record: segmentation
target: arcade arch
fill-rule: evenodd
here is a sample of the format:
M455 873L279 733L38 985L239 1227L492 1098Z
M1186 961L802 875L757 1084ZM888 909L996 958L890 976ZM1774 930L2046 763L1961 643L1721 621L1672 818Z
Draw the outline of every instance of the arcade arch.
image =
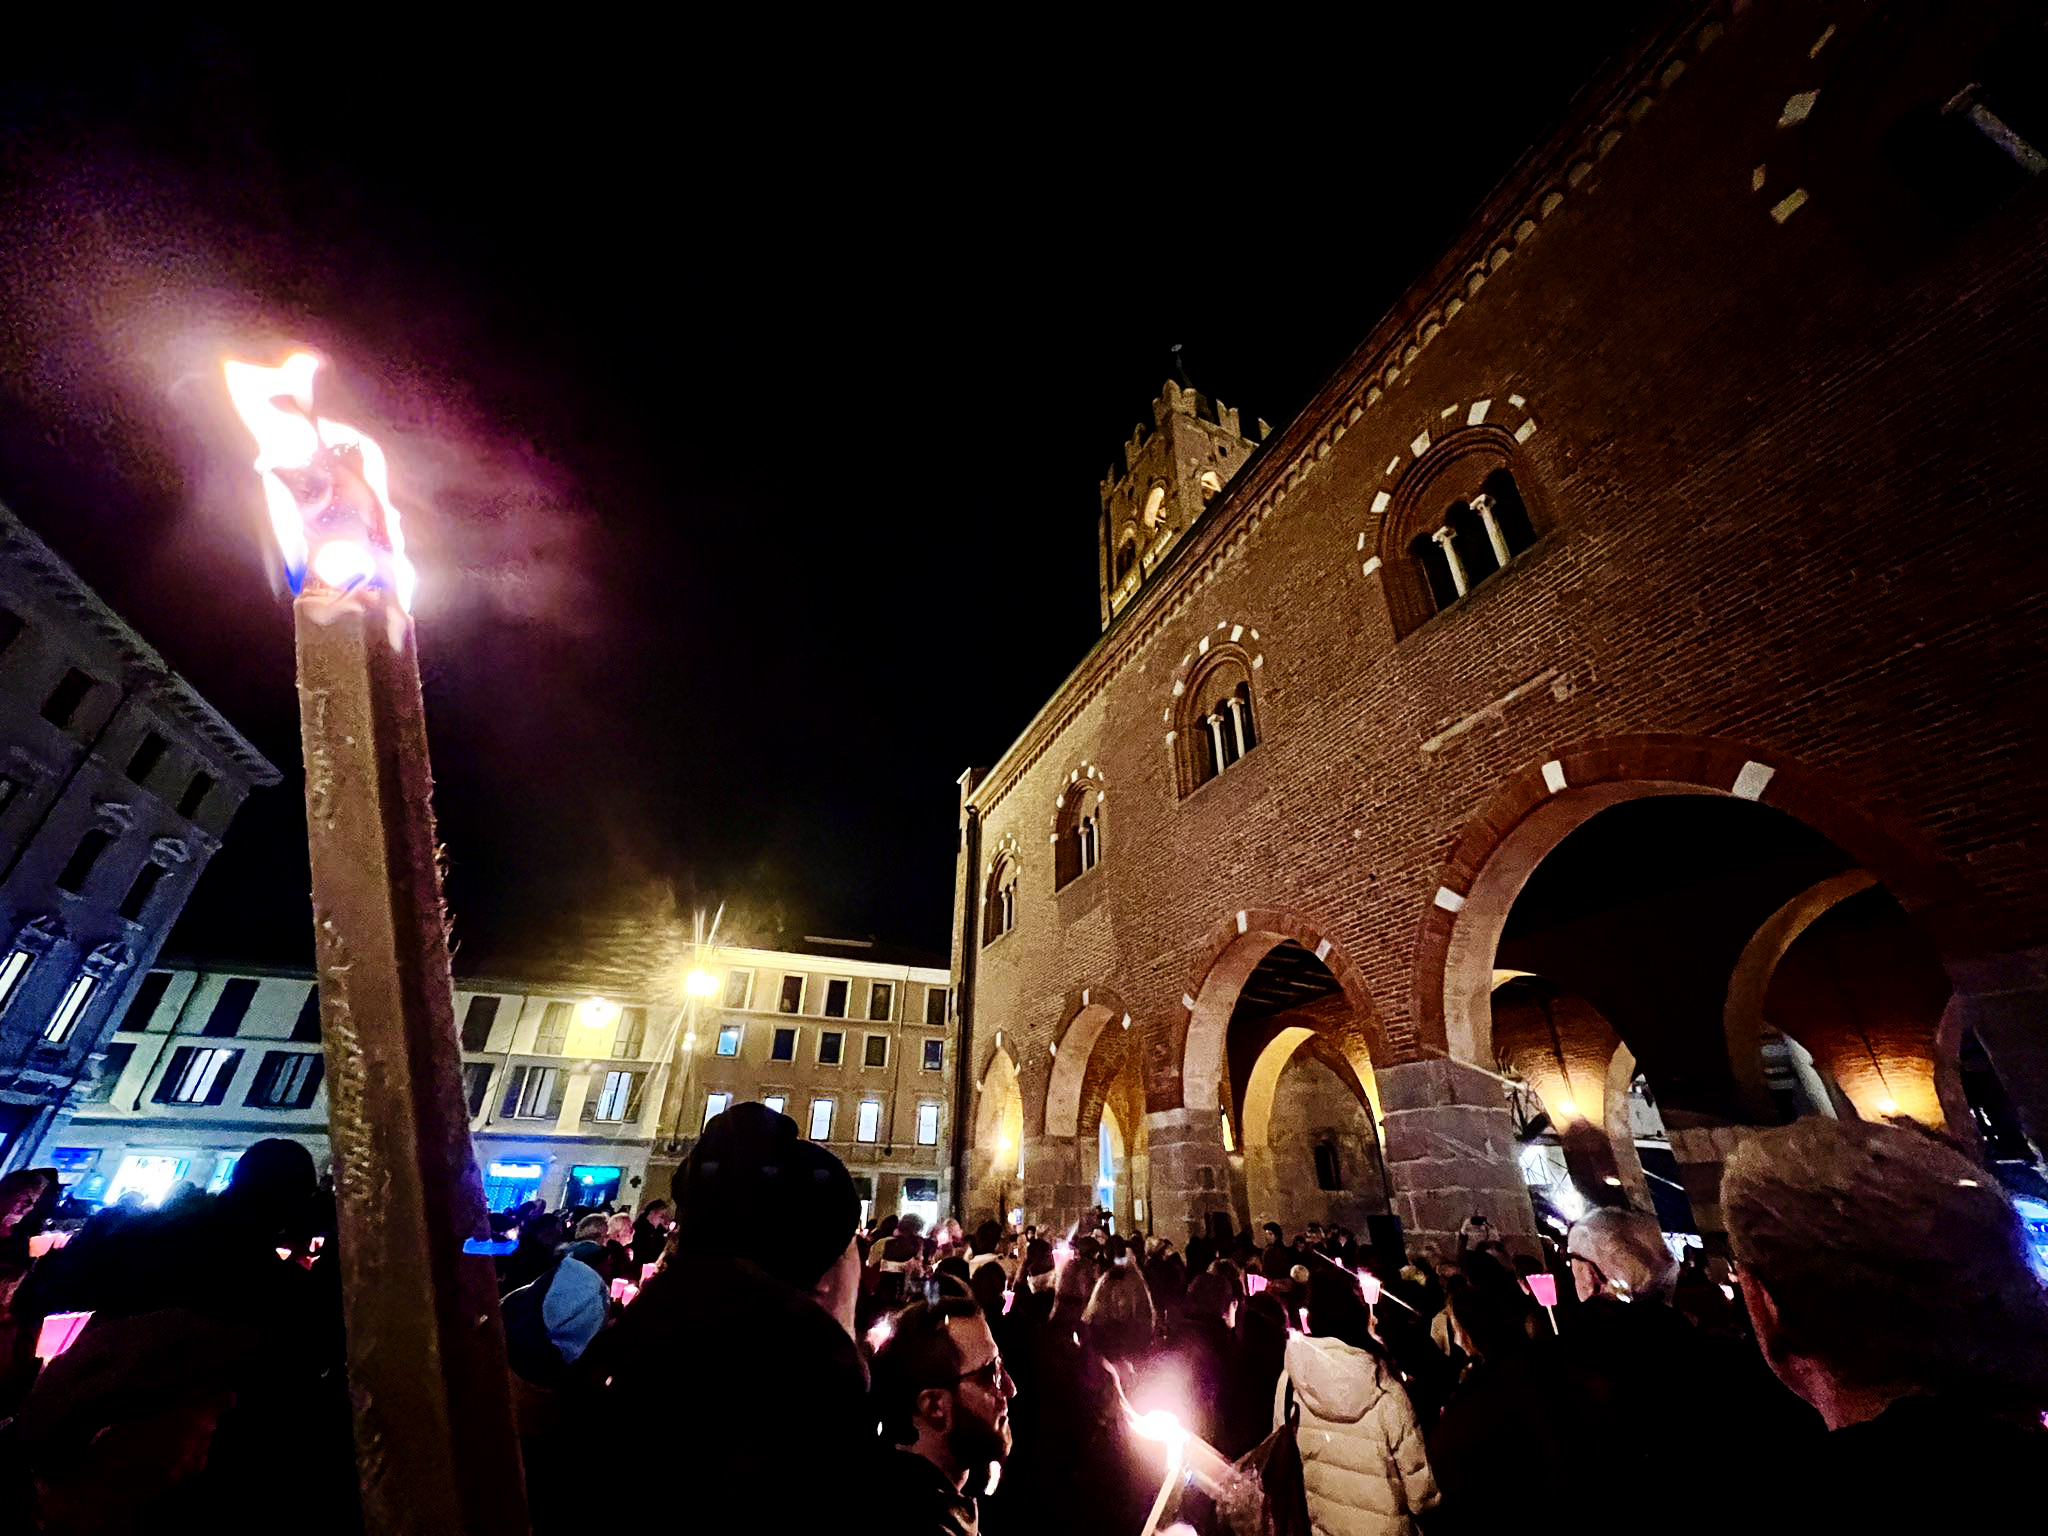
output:
M1024 1101L1016 1066L1007 1049L996 1048L977 1088L966 1209L978 1219L985 1214L1003 1220L1021 1194L1021 1160L1024 1143Z
M1364 986L1340 951L1313 926L1289 914L1244 912L1211 939L1201 977L1188 996L1189 1018L1181 1070L1182 1106L1167 1114L1177 1133L1176 1157L1154 1159L1154 1185L1161 1198L1191 1223L1227 1218L1239 1227L1271 1220L1340 1222L1362 1232L1365 1216L1389 1209L1390 1195L1381 1143L1374 1055L1379 1029Z
M1902 1114L1939 1129L1960 1092L1953 1042L1943 1045L1941 1022L1950 990L1936 936L1953 931L1957 882L1912 839L1860 812L1840 789L1718 743L1640 741L1564 754L1521 776L1479 817L1454 854L1418 952L1416 1011L1425 1035L1438 1030L1453 1059L1506 1069L1532 1083L1562 1134L1574 1181L1588 1197L1630 1184L1623 1107L1635 1073L1619 1069L1622 1052L1650 1086L1700 1231L1717 1231L1719 1165L1745 1127L1839 1104L1871 1118ZM1821 1092L1772 1090L1809 1070Z

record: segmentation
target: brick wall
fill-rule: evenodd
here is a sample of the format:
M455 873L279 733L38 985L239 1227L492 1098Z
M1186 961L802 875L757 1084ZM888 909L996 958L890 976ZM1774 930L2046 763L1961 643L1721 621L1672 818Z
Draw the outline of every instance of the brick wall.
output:
M1471 232L1234 483L975 795L988 848L1013 835L1023 854L1016 930L980 952L974 1038L1001 1027L1019 1060L1028 1126L1041 1119L1049 1052L1081 987L1114 987L1133 1015L1154 1113L1181 1105L1184 1034L1217 927L1245 908L1288 914L1324 937L1385 1062L1426 1061L1457 1043L1444 1012L1445 965L1458 956L1460 909L1502 850L1541 857L1523 834L1555 809L1677 784L1759 793L1833 837L1935 935L1949 964L2042 943L2048 910L2036 849L2048 764L2034 703L2044 676L2043 523L2032 513L2048 455L2030 388L2048 340L2048 287L2039 274L2048 199L2032 187L1910 263L1872 259L1853 179L1777 218L1808 122L1779 126L1790 101L1854 57L1856 25L1843 8L1790 4L1679 24L1583 102L1579 117L1493 197ZM1379 567L1375 499L1454 435L1480 401L1513 431L1512 467L1540 536L1510 567L1397 641ZM1166 740L1173 693L1204 641L1243 627L1255 655L1260 746L1183 799ZM1099 766L1111 810L1100 869L1055 893L1047 824L1061 786L1081 762ZM1275 323L1314 324L1312 299Z

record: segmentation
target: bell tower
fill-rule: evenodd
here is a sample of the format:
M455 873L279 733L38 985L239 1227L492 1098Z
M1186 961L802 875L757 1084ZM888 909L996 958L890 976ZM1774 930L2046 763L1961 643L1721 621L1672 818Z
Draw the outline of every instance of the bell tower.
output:
M1105 629L1135 596L1182 534L1192 527L1205 508L1249 458L1257 444L1240 430L1239 413L1196 390L1182 373L1178 381L1168 380L1152 406L1152 424L1139 424L1101 486L1099 585L1102 624ZM1271 429L1259 420L1255 428L1261 441Z

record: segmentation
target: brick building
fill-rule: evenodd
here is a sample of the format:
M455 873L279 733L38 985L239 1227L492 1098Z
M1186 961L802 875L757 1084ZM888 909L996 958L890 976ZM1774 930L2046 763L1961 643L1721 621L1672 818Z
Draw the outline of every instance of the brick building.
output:
M1693 1218L1712 1241L1720 1163L1747 1127L1806 1112L1911 1116L1970 1137L2008 1100L2037 1147L2048 1141L2048 899L2038 844L2048 801L2040 484L2048 453L2026 390L2047 347L2048 73L2038 16L1990 3L1667 8L1288 425L1253 444L1211 400L1169 383L1103 497L1103 637L995 765L963 776L954 960L975 1098L961 1155L968 1215L1016 1203L1058 1222L1106 1195L1126 1221L1179 1237L1197 1221L1395 1211L1416 1242L1442 1242L1475 1211L1513 1234L1532 1230L1518 1154L1540 1109L1584 1198L1646 1202L1640 1112L1652 1100Z
M107 1065L101 1039L152 962L239 806L252 788L276 783L280 774L29 529L0 507L0 940L0 1169L17 1166L68 1096L88 1090Z

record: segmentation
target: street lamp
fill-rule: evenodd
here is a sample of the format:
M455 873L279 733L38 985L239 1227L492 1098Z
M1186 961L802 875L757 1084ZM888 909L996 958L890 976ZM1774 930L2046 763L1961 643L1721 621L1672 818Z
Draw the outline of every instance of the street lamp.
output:
M412 607L415 583L381 450L366 434L313 412L317 357L300 350L275 367L224 360L226 391L258 447L254 463L292 590L319 994L327 1072L348 1356L365 1529L383 1532L525 1532L528 1522L493 1266L470 1247L490 1237L463 1092Z

